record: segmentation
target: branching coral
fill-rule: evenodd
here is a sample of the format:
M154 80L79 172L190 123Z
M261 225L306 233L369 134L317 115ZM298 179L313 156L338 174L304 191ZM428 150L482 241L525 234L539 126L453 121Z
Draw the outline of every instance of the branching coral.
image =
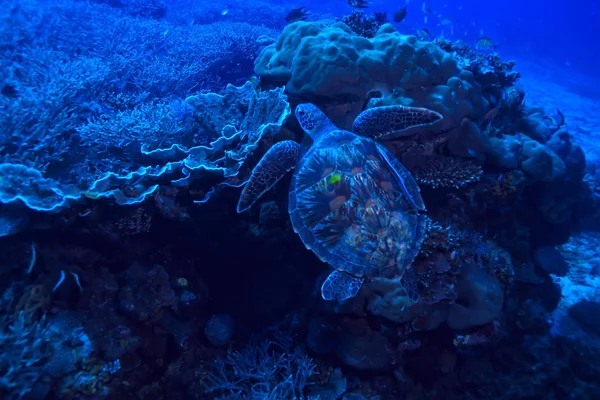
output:
M353 10L351 14L343 17L342 22L346 24L352 31L358 35L366 38L370 38L374 37L377 31L386 21L373 15L366 14L362 11L358 10Z
M498 54L485 54L474 49L464 42L459 41L453 42L447 39L439 38L434 41L441 49L454 54L458 62L459 66L472 72L479 83L484 86L497 85L504 87L512 86L519 78L520 74L513 70L515 65L515 61L502 61Z
M267 340L261 343L251 343L240 351L229 351L225 357L215 360L212 371L207 374L207 392L221 394L221 399L267 399L272 400L281 399L300 400L305 398L305 390L310 383L310 379L316 372L316 367L313 360L305 353L303 349L295 345L292 338L283 333L275 335L274 341Z
M468 161L464 161L459 159L446 157L432 158L424 167L417 172L415 177L420 184L434 188L451 188L458 189L468 184L479 181L483 172L480 166Z
M104 3L116 8L122 9L125 12L133 16L138 16L148 18L160 19L165 17L167 13L167 5L161 0L93 0L98 3Z
M280 30L286 23L285 18L290 9L290 4L262 0L258 0L250 2L243 0L229 0L225 3L208 0L178 0L177 5L177 12L167 14L167 20L172 21L178 25L207 25L223 21L225 19L230 22L237 23L242 23L253 21L270 28L274 28ZM226 16L222 15L223 10L227 11Z
M459 234L450 227L446 227L426 216L425 235L419 256L424 257L428 257L437 252L443 252L455 250L461 245L461 239Z
M56 379L61 378L77 370L91 356L93 349L91 342L81 327L76 327L82 323L67 313L49 317L43 315L39 318L33 314L22 311L14 315L5 315L0 320L0 347L2 354L0 361L0 393L3 399L12 399L19 400L26 397L31 392L35 392L37 396L44 398L45 396L36 391L36 384L39 379L46 375Z
M158 129L155 123L144 124L140 119L174 112L172 102L203 90L221 89L223 84L210 85L229 76L231 60L244 60L238 72L246 77L252 73L252 60L260 48L257 39L262 36L275 36L273 30L244 23L221 23L212 25L174 26L164 21L153 21L131 17L89 2L60 1L49 3L36 0L22 1L11 0L0 12L0 76L4 95L0 95L0 125L4 128L0 140L0 162L21 163L57 179L76 158L106 158L119 152L128 152L127 148L112 147L120 135L115 135L100 154L82 153L79 144L91 135L90 128L108 134L116 132L119 123L127 128ZM126 144L132 140L131 135L120 144ZM99 126L86 123L89 118ZM120 38L118 44L114 45L114 37ZM131 119L137 119L137 126Z
M21 399L33 389L35 383L43 373L43 367L45 355L43 349L51 339L45 335L46 331L46 319L32 320L30 315L23 313L19 313L14 320L9 316L4 316L0 321L0 346L2 353L0 360L0 391L5 399Z

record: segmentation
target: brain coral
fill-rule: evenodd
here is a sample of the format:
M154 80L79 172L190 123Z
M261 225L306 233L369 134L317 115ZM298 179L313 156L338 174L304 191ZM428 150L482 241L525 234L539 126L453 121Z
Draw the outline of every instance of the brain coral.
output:
M340 127L349 128L352 121L366 104L369 92L376 91L390 95L390 103L429 107L443 114L446 119L456 114L456 118L450 118L448 123L457 126L464 117L475 119L480 118L486 105L481 95L479 86L470 72L459 68L453 56L432 43L419 40L414 36L400 34L389 24L383 25L372 39L356 36L344 23L327 24L323 22L300 22L288 25L275 43L266 47L255 61L255 71L267 84L286 85L289 96L318 103L338 104L343 103L348 107L338 115L330 110L329 115Z

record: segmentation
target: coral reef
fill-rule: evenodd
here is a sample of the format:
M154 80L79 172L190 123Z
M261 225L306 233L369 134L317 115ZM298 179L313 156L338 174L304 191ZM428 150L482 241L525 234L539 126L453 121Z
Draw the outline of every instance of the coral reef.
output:
M458 189L470 183L477 182L480 178L483 172L480 167L468 161L460 161L454 158L430 159L425 166L416 172L416 178L419 183L425 186L429 186L435 189L439 187L444 188L454 188Z
M353 10L351 14L344 16L340 21L347 25L355 34L367 38L373 38L380 27L387 22L387 16L379 13L371 15L367 14L360 10Z
M173 26L164 21L154 22L127 16L93 5L86 1L61 1L51 3L33 1L12 1L0 13L2 36L2 81L15 95L0 97L1 121L4 133L0 139L0 161L20 163L56 178L78 171L65 171L65 167L88 157L91 164L103 164L102 160L129 151L124 146L129 140L114 148L114 143L99 144L102 148L81 154L79 128L90 119L101 121L110 120L127 128L143 129L164 123L165 113L171 113L177 125L178 108L173 109L178 100L202 90L216 90L226 85L219 80L229 78L228 66L234 59L243 69L243 59L248 58L246 74L251 75L252 60L261 46L255 42L261 36L273 36L275 31L242 23L210 25L210 29L199 26ZM119 38L117 49L113 46L115 37ZM152 2L134 2L148 6ZM84 136L91 128L83 129Z
M315 363L302 349L295 345L292 339L284 333L278 333L272 341L268 340L261 343L250 343L240 351L231 351L224 358L215 360L212 370L206 376L208 394L215 392L222 394L220 398L227 399L275 398L288 399L300 399L305 398L305 391L316 371Z
M251 82L240 87L228 86L224 95L204 94L189 97L185 101L195 121L187 125L187 130L171 121L172 134L177 133L177 143L169 143L169 129L139 129L137 121L131 126L115 123L108 125L93 123L95 128L88 128L94 134L83 142L82 146L98 151L96 146L104 145L115 137L120 137L121 146L127 147L125 141L136 142L139 154L121 153L108 159L102 159L104 166L110 165L109 172L89 170L83 177L78 177L76 185L69 185L69 174L63 174L62 182L46 178L40 171L17 164L0 164L4 171L0 195L1 204L21 205L30 210L46 212L57 212L86 199L112 198L118 205L139 204L147 198L158 193L160 181L165 181L176 187L186 187L203 178L221 178L221 184L234 186L245 178L239 175L244 162L264 140L271 140L278 132L290 113L289 106L281 90L257 92ZM148 135L154 132L164 135L166 143L155 142L152 135L143 140L133 137L138 131ZM197 201L206 201L219 186L215 185L204 192ZM146 123L160 124L163 114L152 114L153 119L140 119ZM129 174L117 175L121 163L128 165ZM88 165L94 164L85 158L79 162ZM76 163L74 169L81 172ZM137 151L130 146L130 151Z
M514 61L503 61L497 53L489 54L479 52L464 42L460 41L453 42L447 39L437 37L434 41L440 48L449 53L453 54L459 66L473 73L476 81L483 86L487 87L497 85L504 87L511 87L519 79L520 75L514 68L516 64Z
M12 0L0 9L0 124L4 128L0 148L0 396L7 399L263 399L435 399L598 398L600 333L597 319L599 282L600 169L578 145L586 131L573 127L561 112L534 105L512 62L449 39L424 40L397 32L384 13L353 12L347 17L286 23L287 6L261 2L152 1L62 0L51 2ZM299 103L315 103L339 128L350 130L359 112L387 105L422 106L442 114L442 121L382 143L416 178L424 205L420 211L426 227L418 254L400 276L367 277L355 297L342 301L323 301L319 289L330 269L302 245L288 219L287 176L246 213L234 213L239 191L262 155L282 140L309 143L291 112Z
M353 120L365 106L370 92L383 90L393 97L392 103L427 107L444 114L447 127L458 125L465 116L474 119L482 117L485 104L471 73L459 68L454 58L431 43L419 41L415 36L400 35L390 24L383 25L371 40L358 36L344 23L327 24L322 22L297 22L286 27L276 43L268 46L261 52L255 62L255 71L266 84L285 85L291 98L307 99L322 106L332 121L342 128L349 129Z

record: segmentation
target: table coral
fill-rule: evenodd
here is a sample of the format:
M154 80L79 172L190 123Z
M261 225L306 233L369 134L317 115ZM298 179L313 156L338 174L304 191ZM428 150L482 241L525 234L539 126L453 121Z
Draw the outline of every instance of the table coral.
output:
M80 177L75 184L68 184L70 178L67 173L60 179L48 179L38 170L18 164L0 164L0 168L3 172L0 181L0 203L17 206L27 211L58 212L87 200L110 199L121 205L138 204L159 192L160 185L179 187L188 187L196 182L206 180L204 196L198 199L202 203L223 186L235 186L245 182L242 167L263 140L275 136L290 115L290 109L282 89L258 92L254 84L248 82L240 87L228 86L223 95L208 93L189 97L185 102L192 122L178 126L175 115L160 113L147 114L146 124L159 123L153 117L174 118L167 125L160 123L161 127L168 127L165 137L166 143L155 142L153 137L139 138L135 136L141 122L131 126L118 124L109 126L88 127L91 131L95 129L98 144L104 140L100 132L105 132L108 137L120 137L141 142L140 152L126 153L118 152L109 156L105 162L109 171L98 175L99 171ZM84 156L78 163L88 163Z

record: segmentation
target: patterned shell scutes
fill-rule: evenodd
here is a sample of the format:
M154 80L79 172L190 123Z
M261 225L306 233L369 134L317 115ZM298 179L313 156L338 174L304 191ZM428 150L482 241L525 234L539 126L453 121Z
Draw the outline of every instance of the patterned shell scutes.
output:
M386 140L413 135L421 128L432 125L443 119L443 116L435 111L419 107L406 107L398 105L388 106L374 107L364 111L358 115L353 124L353 132L361 136L377 139Z
M357 136L349 132L336 130L326 135L316 143L300 162L292 179L289 202L289 211L294 229L300 236L307 248L312 249L321 260L330 264L333 268L344 271L358 277L399 277L419 251L424 232L424 218L406 197L400 184L389 165L379 154L375 143L371 140Z

